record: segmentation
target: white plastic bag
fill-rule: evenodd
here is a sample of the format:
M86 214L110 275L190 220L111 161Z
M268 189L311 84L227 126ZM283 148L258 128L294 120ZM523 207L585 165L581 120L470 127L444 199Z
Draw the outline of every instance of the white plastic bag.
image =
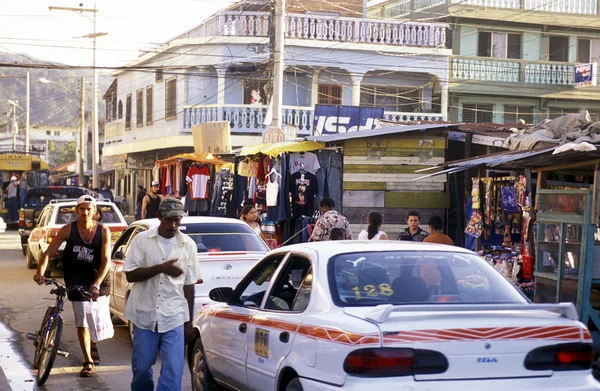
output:
M92 342L98 342L103 340L112 338L114 334L114 330L109 309L109 296L100 296L97 300L91 303L91 305L87 306L86 318L91 336Z

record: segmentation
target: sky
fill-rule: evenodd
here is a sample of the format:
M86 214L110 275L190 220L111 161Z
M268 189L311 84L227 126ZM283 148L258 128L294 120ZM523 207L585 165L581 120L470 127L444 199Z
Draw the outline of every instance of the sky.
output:
M212 14L235 2L230 0L96 0L97 13L96 32L107 32L107 36L97 38L97 66L123 66L140 55L140 50L149 50L197 25ZM57 10L49 11L48 7L53 6L77 8L83 3L83 8L94 9L94 1L60 0L32 0L16 1L3 1L0 17L0 51L21 53L44 60L72 65L89 66L93 63L92 39L78 37L93 33L92 13L87 13L88 19L76 12Z

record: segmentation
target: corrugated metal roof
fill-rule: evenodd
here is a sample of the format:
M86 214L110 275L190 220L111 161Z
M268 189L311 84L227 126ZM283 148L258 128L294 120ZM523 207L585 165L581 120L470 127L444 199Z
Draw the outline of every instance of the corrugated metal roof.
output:
M471 167L485 164L491 167L497 166L509 162L522 159L552 151L558 147L556 146L539 149L520 151L509 151L477 157L454 161L444 163L448 167Z
M401 125L376 129L370 130L364 130L345 133L316 136L305 137L308 140L326 143L362 138L382 136L386 135L418 131L424 131L432 129L455 127L460 124L453 124L446 123L442 124L430 124L408 125Z

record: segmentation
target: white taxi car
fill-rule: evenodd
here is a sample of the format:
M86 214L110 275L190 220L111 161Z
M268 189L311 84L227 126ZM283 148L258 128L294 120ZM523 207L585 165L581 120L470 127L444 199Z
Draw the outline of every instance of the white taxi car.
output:
M181 219L180 231L191 237L197 245L198 251L197 256L201 278L195 285L195 294L194 305L196 309L211 303L208 294L210 290L216 287L234 287L241 279L269 250L264 241L245 223L237 219L216 217L185 217ZM123 271L124 261L133 238L138 234L159 225L160 221L156 218L134 221L120 236L112 249L109 276L112 281L110 291L110 312L129 325L130 338L132 338L133 324L126 319L124 315L127 300L131 291L133 284L128 282Z
M379 390L444 391L560 390L577 391L600 389L591 372L593 353L591 334L579 319L573 304L532 304L506 279L476 254L458 247L419 243L388 241L337 241L295 245L272 251L255 266L235 288L217 288L210 292L210 298L221 303L200 309L193 318L198 337L189 347L193 389L199 391L221 386L239 390L288 391Z

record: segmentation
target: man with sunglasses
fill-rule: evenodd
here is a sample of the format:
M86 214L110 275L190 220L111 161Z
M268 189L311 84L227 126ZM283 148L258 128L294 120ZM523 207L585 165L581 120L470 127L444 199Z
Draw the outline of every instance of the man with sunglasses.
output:
M142 207L141 218L143 219L156 218L162 196L159 194L160 188L160 184L156 181L152 181L151 188L144 198L142 202Z

